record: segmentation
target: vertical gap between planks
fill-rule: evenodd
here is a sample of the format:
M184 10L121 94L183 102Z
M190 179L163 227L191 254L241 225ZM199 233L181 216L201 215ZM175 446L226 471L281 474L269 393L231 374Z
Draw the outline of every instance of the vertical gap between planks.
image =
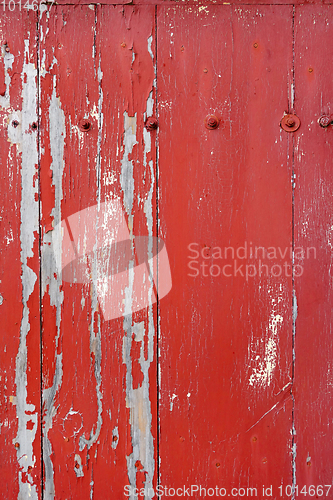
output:
M296 480L296 453L295 430L295 400L294 393L295 371L295 346L296 326L297 306L295 284L295 261L294 257L295 249L295 138L293 133L291 138L292 148L292 176L291 180L292 198L292 383L291 387L292 407L292 451L291 455L292 459L292 500L295 500ZM295 4L292 7L292 88L291 105L292 109L288 112L294 112L295 98Z
M159 301L157 296L156 306L157 306L156 312L157 316L156 325L156 375L157 413L156 417L157 421L157 451L156 455L157 483L157 487L160 483L160 383L159 338L160 327L159 314ZM158 96L158 51L158 37L157 14L157 5L155 5L155 19L154 17L155 25L155 97L156 117L159 121ZM157 129L155 146L156 152L156 165L155 169L156 173L156 236L159 237L159 179L158 175L159 171L159 134ZM159 289L158 259L157 255L157 271L156 288ZM157 498L161 498L159 494Z
M39 247L38 245L39 253L39 304L40 344L39 348L40 350L40 450L41 458L40 456L41 490L41 499L43 500L44 496L44 461L43 438L43 388L42 384L43 378L43 355L42 330L43 326L42 317L42 260L41 256L42 250L42 241L41 212L42 208L41 203L41 160L40 137L40 116L41 118L40 99L40 32L39 34L40 26L39 20L40 18L40 5L36 12L37 19L36 20L36 33L37 71L37 122L38 126L37 131L37 143L38 165L38 202L39 224Z

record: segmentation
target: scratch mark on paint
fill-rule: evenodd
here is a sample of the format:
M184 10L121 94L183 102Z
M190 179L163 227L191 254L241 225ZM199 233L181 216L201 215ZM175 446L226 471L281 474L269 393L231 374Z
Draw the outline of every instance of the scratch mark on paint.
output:
M64 142L66 133L64 112L61 108L60 99L56 97L56 76L53 80L53 91L50 103L49 112L50 136L50 148L52 160L51 166L55 197L55 203L52 213L54 221L54 230L45 234L42 249L42 295L44 295L48 287L50 298L50 305L56 307L56 324L57 332L55 340L56 358L56 366L52 386L43 390L43 396L45 417L44 418L45 425L43 436L45 480L45 494L47 498L55 498L53 474L53 466L51 458L52 452L51 443L47 435L52 425L52 421L56 413L55 400L62 383L62 353L58 353L61 323L61 306L64 298L61 289L62 282L61 269L62 248L61 219L61 202L63 198L62 185L64 166Z
M22 75L22 180L20 242L21 240L22 286L22 297L23 307L20 331L20 341L16 361L15 379L16 389L16 408L18 424L17 435L13 441L19 445L17 449L17 458L19 465L19 499L30 499L37 500L38 496L36 487L33 482L29 467L33 468L36 460L33 451L33 445L38 425L38 414L33 404L28 404L27 383L27 367L28 363L27 336L30 330L28 301L34 290L38 275L28 266L28 259L34 257L33 250L35 237L38 233L39 225L38 184L36 180L36 170L38 163L37 139L35 134L28 133L30 124L37 120L37 87L36 83L37 71L34 64L29 62L29 41L25 40L24 61Z

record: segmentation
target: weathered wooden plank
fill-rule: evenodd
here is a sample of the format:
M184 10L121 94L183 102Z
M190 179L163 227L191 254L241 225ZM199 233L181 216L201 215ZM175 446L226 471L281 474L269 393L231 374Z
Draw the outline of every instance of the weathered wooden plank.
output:
M36 13L14 13L6 12L0 16L1 50L1 76L0 105L1 123L0 146L2 175L0 184L1 198L0 230L1 234L0 304L2 345L0 362L1 368L1 447L1 498L38 498L41 489L40 430L40 362L39 277L39 229L37 115L37 80Z
M98 369L96 365L100 347L96 339L95 360L91 345L91 339L99 314L91 297L89 283L70 283L62 281L62 249L60 223L74 213L96 203L97 169L96 165L99 121L98 106L99 94L98 87L96 55L94 48L95 9L85 6L69 7L54 7L51 14L43 13L40 22L40 77L41 99L41 187L43 239L42 253L42 269L43 333L42 337L43 359L43 457L45 474L44 491L46 497L89 498L92 480L86 447L81 445L85 439L98 437L101 416L100 411L101 398L98 382ZM91 121L92 129L88 132L81 132L78 125L84 117Z
M333 354L332 333L332 208L333 185L332 180L332 166L333 130L332 125L322 129L317 120L323 115L333 116L332 88L333 50L332 44L333 28L333 7L302 6L295 9L295 92L296 110L303 124L295 136L295 186L294 190L295 206L295 256L298 252L298 264L302 266L303 274L295 279L295 299L297 303L297 314L295 338L295 479L299 488L332 483L332 437L331 433L332 383L332 358ZM299 248L307 249L303 260Z
M125 318L114 318L105 305L112 306L112 295L105 296L97 274L112 257L110 248L105 247L106 257L93 252L94 247L103 246L103 238L111 241L117 222L124 238L130 240L134 235L151 236L155 235L155 156L154 135L144 129L145 116L154 112L154 30L155 8L118 7L96 8L90 6L56 7L52 15L41 18L41 103L43 122L42 192L44 239L42 258L43 280L43 358L45 421L44 455L45 471L45 495L80 498L110 498L123 496L125 485L151 484L155 476L156 446L156 361L154 354L156 306L144 304L144 310L131 313L133 302L127 288L112 291L119 292L127 310ZM65 274L78 271L75 251L80 255L84 247L88 248L87 275L96 273L97 280L66 278ZM84 118L92 125L88 131L79 131ZM128 265L118 253L116 267ZM62 269L73 258L74 268ZM71 239L75 248L71 257Z
M258 498L266 498L262 491L262 485L272 486L277 499L279 482L290 483L292 478L292 396L292 283L291 272L292 252L291 137L279 127L280 119L290 104L292 89L292 7L222 7L158 7L157 26L158 44L159 174L159 203L160 233L165 239L170 258L173 281L172 291L160 304L160 437L160 485L216 487L226 488L228 496L232 487L257 487ZM216 115L222 122L217 130L207 130L203 122L207 114ZM261 249L255 258L255 247L263 247L271 253L263 259ZM226 259L223 250L230 246Z
M103 95L102 109L104 126L101 143L102 174L101 198L106 200L117 199L121 202L131 238L139 235L152 237L156 235L156 158L155 145L156 131L149 132L144 128L145 119L155 113L155 7L106 7L98 8L97 27L97 43L102 77L101 84ZM105 355L102 371L105 409L108 413L101 434L102 450L97 458L96 465L94 494L98 497L123 498L125 485L129 485L131 493L135 487L150 487L156 482L157 440L156 335L156 303L143 310L105 323L103 327L102 346ZM105 485L105 474L114 479ZM136 495L132 493L127 498L134 499ZM145 247L144 252L149 253L149 249ZM139 246L135 243L137 254Z

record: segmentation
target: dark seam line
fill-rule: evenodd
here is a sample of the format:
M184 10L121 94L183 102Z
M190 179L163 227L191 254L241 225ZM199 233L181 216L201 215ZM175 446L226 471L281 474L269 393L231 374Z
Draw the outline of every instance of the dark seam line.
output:
M156 403L157 413L156 417L157 421L156 423L157 433L157 470L156 474L157 478L157 485L160 485L160 391L159 382L160 384L159 375L160 366L159 357L159 336L160 330L159 307L159 299L157 295L156 306L157 306L156 313L157 317L156 322L156 365L157 369L156 374L156 387L157 405ZM155 165L156 178L156 236L159 237L159 187L158 181L159 165L159 148L158 131L157 129L155 149L156 161L156 167ZM158 47L157 30L158 32L157 21L157 5L155 5L155 80L155 97L156 117L158 121L158 59L157 55ZM157 253L156 266L157 264L156 287L159 290L158 255ZM157 498L161 498L159 494ZM157 244L158 246L158 239Z
M37 136L38 171L38 195L39 227L39 306L40 310L39 314L40 332L40 347L39 345L40 353L40 443L41 491L41 499L43 500L44 496L44 459L43 436L43 329L42 306L42 248L41 250L42 242L42 229L41 224L42 216L41 212L42 208L41 201L41 163L40 140L40 118L41 114L40 105L40 59L39 55L40 51L39 20L40 11L38 6L36 13L37 18L36 23L37 69L37 121L38 125Z
M291 138L292 144L292 178L291 182L292 190L292 263L292 382L291 386L292 406L292 451L291 455L292 461L292 500L295 500L295 496L296 478L295 479L296 467L294 450L295 444L295 402L294 393L295 371L295 323L296 321L294 307L295 309L295 299L296 295L295 284L295 265L294 261L295 239L295 184L294 186L295 178L295 143L294 136L293 133ZM293 5L292 22L292 78L293 92L292 111L290 108L289 112L294 112L296 92L295 89L295 4Z

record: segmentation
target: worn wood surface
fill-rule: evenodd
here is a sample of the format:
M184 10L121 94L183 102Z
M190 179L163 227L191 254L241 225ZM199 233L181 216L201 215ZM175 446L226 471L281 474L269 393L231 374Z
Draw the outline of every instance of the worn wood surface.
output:
M290 276L274 277L263 268L259 277L258 259L250 258L250 246L290 248L292 235L291 160L291 137L278 127L282 112L289 107L292 67L292 8L267 6L234 8L210 7L201 11L181 8L158 8L158 51L158 99L160 126L159 198L160 228L169 250L173 273L173 292L160 303L161 423L161 483L196 484L229 488L249 485L259 488L271 483L276 492L282 476L286 482L291 482L292 401L290 392L292 380L292 318L291 313L292 281ZM203 119L210 113L222 120L218 130L206 130ZM284 259L290 267L291 258L289 250L286 258L274 260L262 259L262 265L283 265ZM231 246L227 259L218 258L219 250ZM248 270L252 277L246 277L246 265Z
M332 7L319 5L246 5L178 4L148 0L144 5L50 5L37 12L4 11L0 21L2 50L0 90L2 179L0 308L3 344L1 363L1 498L153 499L158 483L163 488L196 486L225 489L225 496L247 497L241 493L231 494L231 488L257 488L256 499L297 497L296 488L332 484L332 442L329 434L331 397L331 204L330 169L332 125L323 130L316 121L323 114L331 114ZM301 129L289 134L279 126L283 114L293 110L301 117ZM207 130L203 120L212 113L221 122L216 130ZM144 125L147 117L158 116L158 130L148 131ZM164 253L154 246L158 235L165 244ZM132 490L147 488L139 498ZM272 485L272 496L262 491ZM306 258L300 252L315 249ZM158 267L149 269L149 257Z
M326 129L319 126L318 121L322 115L331 115L333 110L332 89L332 78L328 77L332 70L333 50L331 41L333 33L332 16L332 7L319 8L314 6L305 6L296 8L295 17L295 95L297 111L302 118L302 127L299 135L295 139L294 171L295 175L295 247L306 247L316 249L302 260L304 271L303 275L295 280L295 299L297 303L297 314L295 334L295 411L296 477L298 485L312 485L331 484L332 470L332 438L330 430L332 417L332 274L332 164L333 130L331 125Z
M36 13L16 13L8 13L0 18L1 42L1 78L0 101L1 125L1 215L1 268L0 273L1 293L1 336L2 340L1 357L1 474L2 479L1 494L2 498L35 498L41 494L41 459L40 358L40 335L39 258L38 147L37 130L31 127L37 120L37 50Z

